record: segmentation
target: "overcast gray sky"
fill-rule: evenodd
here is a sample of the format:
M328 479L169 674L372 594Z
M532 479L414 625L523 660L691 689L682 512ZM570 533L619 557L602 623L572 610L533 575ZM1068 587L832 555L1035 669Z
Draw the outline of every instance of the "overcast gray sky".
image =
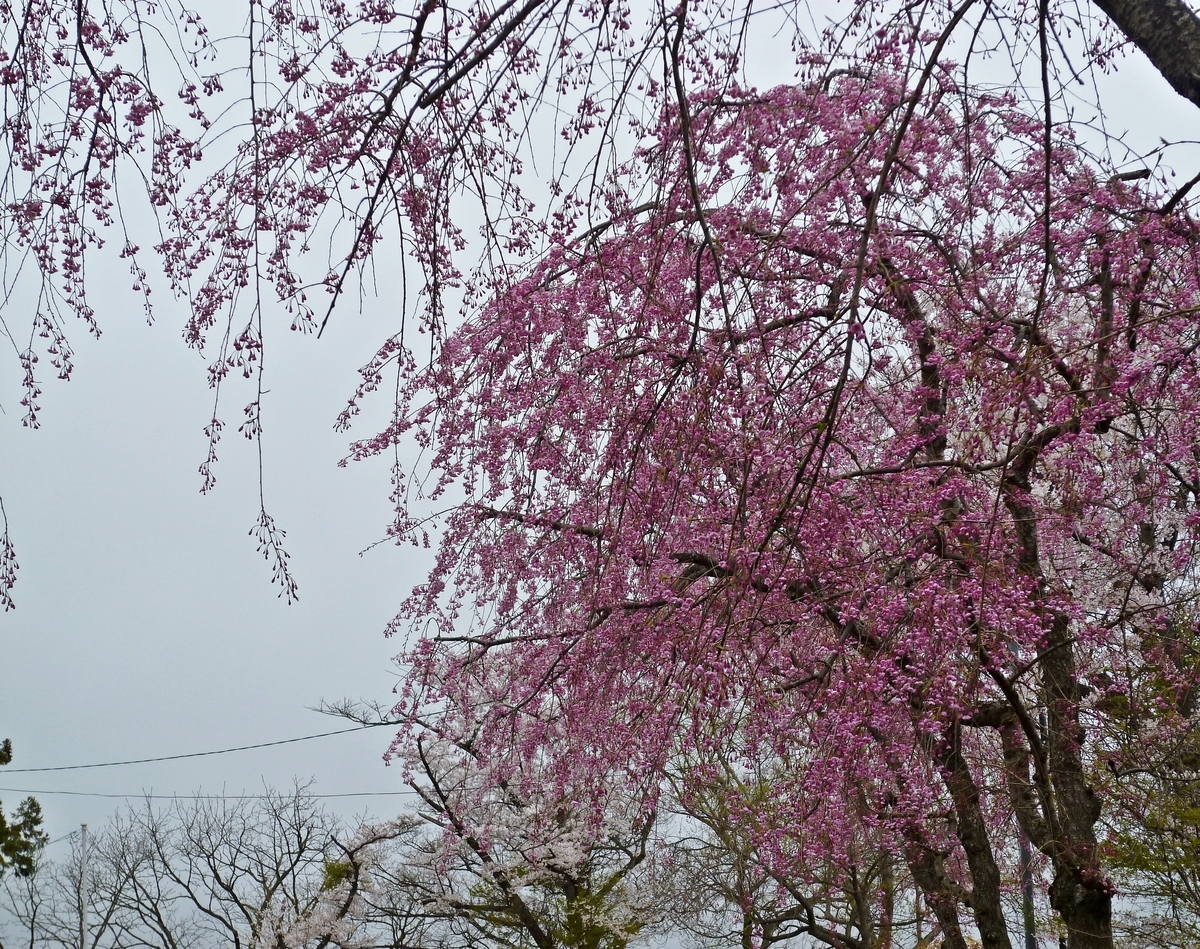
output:
M47 383L40 431L22 429L16 361L0 361L0 484L20 562L16 611L0 615L0 737L11 737L17 755L10 769L0 770L0 787L36 790L55 838L85 822L99 826L121 802L115 798L55 795L54 791L122 794L252 793L312 777L316 793L401 791L402 773L382 765L388 729L208 758L82 771L18 774L12 770L187 753L306 735L341 728L340 722L307 710L324 698L358 697L387 701L395 678L390 660L403 644L383 639L382 628L429 563L423 551L383 545L360 557L357 553L381 536L388 517L386 464L372 463L337 469L348 439L331 431L333 420L356 381L354 370L398 323L395 301L368 300L362 315L351 305L338 310L322 340L268 329L266 427L268 509L285 530L300 591L300 603L286 607L247 534L257 515L256 455L235 432L241 393L229 400L217 491L207 498L197 494L210 401L202 360L180 340L182 308L158 293L158 323L148 329L123 278L96 281L95 305L105 336L97 343L73 326L77 371L70 384ZM1200 139L1200 117L1135 55L1104 88L1112 130L1128 127L1145 148L1159 137ZM363 798L332 801L341 812L396 813L402 798ZM0 790L0 800L10 810L23 794ZM1198 169L1179 164L1185 178Z
M164 300L154 328L139 320L135 302L106 292L96 299L105 336L96 343L75 332L78 370L71 383L46 385L41 430L21 428L14 361L4 363L0 405L0 482L21 566L15 593L19 608L0 617L4 683L0 693L0 730L15 743L14 769L186 753L335 730L343 724L305 708L343 695L386 700L394 680L390 659L401 647L380 634L404 593L424 572L421 552L384 545L359 558L358 552L380 536L388 517L386 464L335 467L348 439L332 432L332 419L355 381L354 371L395 318L385 300L372 303L372 317L339 310L322 341L279 332L268 343L270 395L265 409L268 507L285 530L301 590L299 603L286 607L247 534L257 516L256 459L250 444L228 427L215 492L206 498L197 493L210 400L202 362L180 340L181 309ZM313 777L318 792L384 791L402 788L399 771L382 767L387 729L192 761L48 774L0 773L0 787L116 793L219 791L236 793ZM117 800L40 794L52 835L107 817ZM239 392L222 412L226 420L240 414ZM0 799L11 809L20 795L0 791ZM367 800L343 802L351 812Z

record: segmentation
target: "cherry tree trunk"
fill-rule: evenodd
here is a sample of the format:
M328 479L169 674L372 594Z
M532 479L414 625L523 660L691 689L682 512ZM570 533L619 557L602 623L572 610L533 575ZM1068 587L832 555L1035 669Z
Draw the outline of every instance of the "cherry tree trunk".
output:
M1102 813L1099 799L1087 780L1080 754L1084 733L1078 714L1080 691L1067 624L1058 620L1042 664L1046 694L1048 756L1065 852L1055 863L1055 878L1050 890L1051 904L1068 926L1068 949L1111 949L1113 943L1111 913L1111 886L1101 867L1096 850L1095 825Z

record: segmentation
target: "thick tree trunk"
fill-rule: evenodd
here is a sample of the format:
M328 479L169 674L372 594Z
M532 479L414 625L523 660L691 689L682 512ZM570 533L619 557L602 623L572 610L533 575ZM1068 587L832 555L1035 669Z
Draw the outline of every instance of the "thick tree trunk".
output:
M1112 888L1098 858L1095 825L1101 814L1100 803L1088 780L1081 756L1086 735L1080 717L1081 698L1070 619L1062 615L1054 615L1040 661L1041 692L1046 714L1044 745L1047 769L1039 781L1048 812L1045 816L1046 839L1041 848L1051 859L1056 877L1050 891L1051 904L1068 926L1068 949L1112 949L1111 901ZM1010 513L1020 547L1020 567L1042 585L1036 514L1024 496L1029 491L1028 472L1036 459L1036 452L1029 452L1003 480L1004 504ZM1026 832L1035 840L1039 830L1026 813L1022 822ZM1015 756L1013 748L1006 748L1006 762L1011 766ZM1020 811L1027 808L1020 795L1014 802Z
M918 889L924 896L927 905L937 919L942 938L941 945L944 949L969 949L962 931L958 913L959 899L952 893L938 855L926 847L921 841L910 839L905 848L906 861Z
M1079 874L1065 869L1060 869L1051 886L1051 904L1062 918L1068 929L1067 949L1112 949L1113 945L1111 922L1111 898L1100 890L1081 881Z
M1080 755L1084 734L1078 711L1080 700L1078 680L1068 622L1062 617L1055 619L1042 664L1043 685L1047 710L1047 750L1060 827L1067 846L1063 857L1055 861L1055 878L1051 890L1051 904L1068 926L1068 949L1110 949L1113 944L1111 922L1111 888L1098 859L1094 827L1101 814L1100 802L1087 780Z
M1178 93L1200 107L1200 19L1183 0L1095 0L1096 6L1103 11L1134 45L1138 47Z
M959 747L960 734L957 726L933 749L955 809L957 833L967 860L972 884L972 907L982 949L1011 949L1001 898L1001 875L995 860L980 802L980 793Z

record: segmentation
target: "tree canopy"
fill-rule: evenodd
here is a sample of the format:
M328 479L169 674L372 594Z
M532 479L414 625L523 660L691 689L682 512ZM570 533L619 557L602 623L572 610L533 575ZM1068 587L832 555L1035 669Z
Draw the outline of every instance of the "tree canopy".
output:
M207 356L214 403L200 490L211 490L228 392L241 376L249 398L239 432L260 437L264 339L277 322L320 335L340 296L383 262L402 261L403 312L337 421L349 430L366 399L393 399L388 425L353 442L348 461L384 455L392 465L395 540L436 544L437 563L390 629L411 631L392 754L430 781L448 838L502 892L514 861L559 880L602 880L661 807L666 793L758 874L738 878L747 946L785 932L836 947L892 945L902 913L928 907L943 946L1009 947L1018 886L1036 890L1072 949L1113 946L1115 873L1137 848L1114 846L1145 779L1195 781L1195 757L1177 754L1196 726L1196 551L1199 503L1200 247L1191 191L1167 166L1093 138L1074 89L1131 43L1193 103L1200 22L1182 3L1133 0L1097 4L856 1L831 20L806 5L483 2L251 2L233 58L199 15L171 4L46 2L2 7L7 293L35 299L28 342L2 313L24 375L26 423L37 425L43 359L64 379L72 373L69 315L98 333L85 264L111 231L150 314L150 255L189 307L184 339ZM296 596L282 535L263 502L253 534L286 598ZM131 182L155 208L160 234L148 253L125 215ZM756 86L753 69L766 50L788 49L788 83ZM829 893L849 894L854 918L819 921L813 907ZM6 539L0 581L11 588L16 562Z

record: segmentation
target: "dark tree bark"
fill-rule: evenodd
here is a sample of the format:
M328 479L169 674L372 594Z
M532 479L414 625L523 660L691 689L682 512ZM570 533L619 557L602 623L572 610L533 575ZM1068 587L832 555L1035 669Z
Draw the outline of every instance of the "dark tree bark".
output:
M930 849L919 839L912 837L905 846L905 858L916 884L937 921L941 931L943 949L967 949L967 944L962 931L958 911L960 899L954 892L946 874L940 856Z
M1065 619L1056 620L1042 666L1047 712L1047 746L1051 776L1058 807L1058 817L1065 846L1063 856L1054 862L1055 876L1050 890L1051 904L1067 924L1069 949L1109 949L1113 945L1111 914L1112 888L1100 864L1094 827L1101 814L1100 802L1086 778L1080 754L1084 736L1079 714L1080 695L1068 625Z
M979 789L961 752L957 725L934 749L934 754L953 802L956 815L956 830L968 863L972 885L972 909L983 949L1011 949L1001 898L1001 876L994 855L981 805Z
M1200 107L1200 17L1182 0L1095 0L1096 6L1103 11L1134 45L1145 54L1152 64L1181 96Z
M1095 825L1102 814L1099 799L1088 781L1081 754L1086 738L1080 715L1081 698L1072 631L1068 618L1055 614L1040 661L1041 693L1046 715L1044 744L1045 766L1037 779L1044 813L1045 839L1040 849L1051 859L1055 877L1050 890L1051 904L1066 924L1068 949L1111 949L1113 944L1111 914L1112 888L1098 858ZM1031 440L1030 448L1002 482L1003 502L1010 513L1020 548L1020 567L1042 587L1045 579L1040 560L1037 516L1025 498L1030 489L1029 473L1037 457L1037 442L1052 431L1047 429ZM1030 801L1020 793L1021 775L1017 779L1016 813L1031 841L1041 830L1026 812ZM1009 768L1022 757L1013 749L1011 731L1006 739L1005 758Z

